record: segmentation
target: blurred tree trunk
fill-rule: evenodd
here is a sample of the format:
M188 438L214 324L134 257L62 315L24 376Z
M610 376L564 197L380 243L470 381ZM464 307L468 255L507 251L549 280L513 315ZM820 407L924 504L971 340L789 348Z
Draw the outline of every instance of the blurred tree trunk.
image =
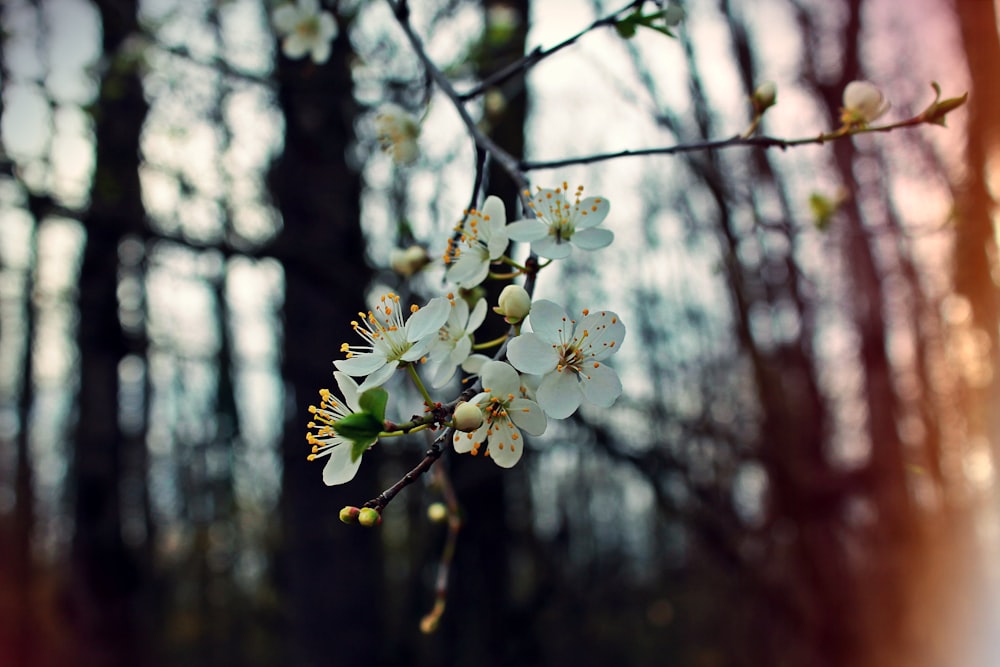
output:
M969 436L986 436L993 441L994 451L1000 456L1000 413L996 409L1000 394L1000 380L996 376L1000 369L1000 339L997 332L1000 319L1000 293L997 288L997 245L993 220L996 204L988 182L991 172L989 165L992 159L994 178L997 172L995 161L1000 144L1000 77L996 68L1000 60L1000 44L998 40L996 7L994 2L979 0L954 0L972 85L970 93L964 180L957 187L957 215L955 255L954 259L956 292L967 299L972 307L972 326L985 337L987 348L982 350L982 362L988 365L969 389L972 399L968 404Z
M139 74L132 61L118 53L126 39L137 31L136 0L100 0L97 4L103 27L103 51L109 62L94 110L95 121L96 161L90 208L83 221L87 235L79 281L79 342L80 370L79 411L71 473L75 518L72 552L70 607L79 636L75 665L127 667L145 663L140 634L139 595L143 574L140 561L123 540L120 482L126 473L124 461L138 458L125 451L126 441L120 430L118 416L118 364L129 348L118 318L118 244L125 235L141 233L145 221L138 178L140 133L147 109Z
M280 566L290 643L289 664L307 666L330 665L368 667L377 663L382 628L376 603L381 594L381 568L377 548L378 531L343 525L338 518L339 509L346 504L358 505L378 494L375 457L366 460L352 484L330 488L322 482L322 462L308 462L305 436L309 404L318 404L318 389L326 387L338 392L332 378L332 360L340 358L339 345L353 335L349 324L365 306L365 290L371 278L360 223L361 179L355 167L347 163L357 113L350 67L352 56L347 26L342 25L328 62L321 65L279 57L277 76L279 101L286 123L284 151L269 173L269 185L283 218L283 230L273 249L285 270L283 374L289 405L283 442L282 514L285 533ZM331 636L351 638L340 645L331 645Z
M449 664L505 665L532 661L532 622L518 621L519 631L513 635L507 626L516 615L512 594L511 550L517 541L508 518L513 495L518 497L517 505L525 509L526 489L517 490L510 474L482 457L452 456L451 460L457 495L463 511L463 528L459 538L445 622L442 634L448 646ZM524 55L529 9L527 0L483 0L482 4L486 17L485 28L475 63L479 77L488 76ZM491 138L501 147L516 157L523 157L527 94L523 77L513 77L491 93L502 95L503 106L484 112L484 120ZM485 179L485 194L499 196L505 203L508 220L516 219L519 208L518 187L496 161L490 160ZM506 327L498 318L488 318L477 334L477 340L490 340L505 333ZM495 304L504 283L489 280L485 285L487 302ZM469 623L467 610L475 610L475 622ZM513 24L507 25L508 13L517 18ZM516 469L517 475L526 475L527 468Z

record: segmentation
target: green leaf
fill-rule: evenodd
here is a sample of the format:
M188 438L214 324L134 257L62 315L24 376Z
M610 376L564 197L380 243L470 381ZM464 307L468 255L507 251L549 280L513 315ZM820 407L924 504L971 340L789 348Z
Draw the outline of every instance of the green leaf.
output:
M383 420L377 418L368 412L358 412L346 416L333 424L333 428L337 434L351 441L351 461L356 461L363 453L369 447L376 441L383 428Z
M388 397L388 392L380 386L363 392L359 399L359 405L363 412L368 413L378 421L381 429L381 425L385 419L385 413Z
M636 24L631 16L615 23L615 29L622 38L629 39L635 36L636 32Z

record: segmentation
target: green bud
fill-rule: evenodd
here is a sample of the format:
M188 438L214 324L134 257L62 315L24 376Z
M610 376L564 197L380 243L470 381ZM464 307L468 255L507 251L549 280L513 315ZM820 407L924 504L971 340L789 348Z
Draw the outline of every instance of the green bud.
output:
M343 523L348 524L358 523L360 509L353 506L346 506L340 510L339 518Z
M776 84L772 81L765 81L758 85L754 91L751 99L755 113L760 114L775 104L777 91Z
M366 507L360 509L357 519L359 524L366 527L371 527L379 525L382 519L380 513L373 508Z

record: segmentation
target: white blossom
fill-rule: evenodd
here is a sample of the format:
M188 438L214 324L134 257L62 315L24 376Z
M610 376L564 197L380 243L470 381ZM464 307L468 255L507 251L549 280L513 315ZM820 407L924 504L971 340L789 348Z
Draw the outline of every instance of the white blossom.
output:
M360 391L353 379L343 372L335 371L334 376L344 400L339 400L327 389L320 389L321 402L319 407L310 405L309 410L315 421L308 422L308 428L315 429L315 433L309 432L306 436L307 442L313 447L308 459L313 460L328 456L323 472L324 483L331 486L346 483L354 478L361 463L360 455L355 461L351 459L352 442L336 433L333 427L335 422L355 412L360 412L359 401Z
M579 185L571 203L567 184L563 183L561 188L539 190L529 201L529 205L536 217L517 221L508 226L507 233L512 241L530 242L532 251L542 257L553 259L569 257L573 246L586 250L596 250L607 246L613 241L614 235L610 230L596 228L606 217L610 208L608 200L602 197L592 197L582 198L583 187Z
M331 49L331 43L338 33L338 26L332 14L320 8L318 0L298 0L296 4L284 4L276 8L272 14L272 21L279 34L283 35L282 44L282 51L289 59L297 59L309 54L315 63L324 63L328 60Z
M470 210L460 225L456 227L457 237L449 239L448 246L443 259L448 268L446 274L447 279L460 287L468 289L478 285L488 276L490 263L500 258L504 253L508 245L505 207L502 200L495 196L489 196L485 201L481 210Z

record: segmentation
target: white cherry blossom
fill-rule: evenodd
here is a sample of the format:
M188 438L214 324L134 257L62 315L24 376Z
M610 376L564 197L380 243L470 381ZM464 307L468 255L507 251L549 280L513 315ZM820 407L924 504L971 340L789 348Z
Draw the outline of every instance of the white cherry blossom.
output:
M610 311L584 312L580 321L571 320L564 309L556 303L545 300L534 301L528 321L531 331L523 333L510 341L507 352L508 358L513 366L523 373L542 376L535 394L538 403L549 417L559 419L566 418L573 414L584 400L600 407L610 407L622 392L622 386L617 374L612 368L601 362L618 350L625 335L625 327L616 314Z
M485 442L486 448L485 453L498 465L505 468L513 467L519 460L523 452L523 441L521 429L532 435L542 435L548 423L544 413L536 402L520 397L520 379L517 372L507 363L492 360L483 365L481 376L483 391L472 398L469 403L477 405L482 412L484 421L474 432L456 432L453 438L453 445L456 452L478 454Z
M843 100L842 121L848 125L866 125L876 120L886 113L890 106L880 89L869 81L860 80L848 83L843 92Z
M560 259L570 256L573 245L584 250L596 250L607 246L613 241L614 235L610 230L596 228L606 217L610 208L609 200L602 197L592 197L582 198L583 187L579 185L571 203L568 185L564 182L561 188L549 189L539 189L529 201L529 205L536 217L513 222L507 228L507 234L511 240L530 243L532 252L549 259Z
M360 391L356 382L343 372L335 371L334 376L344 400L339 400L327 389L320 389L321 402L319 407L310 405L309 410L315 420L308 423L308 428L315 429L315 433L309 432L306 436L307 441L312 447L312 453L307 457L310 461L325 457L329 457L322 473L324 483L331 486L347 483L354 478L361 463L360 455L355 461L351 460L352 442L336 433L333 427L335 422L353 413L360 411L359 402Z
M464 220L455 230L458 234L457 238L449 239L444 261L448 268L446 274L447 279L461 287L469 289L478 285L488 276L490 262L500 259L508 245L505 207L502 200L495 196L489 196L485 201L481 210L470 210Z
M422 309L411 305L409 318L404 322L399 297L391 292L381 297L375 308L367 313L359 313L360 321L351 321L352 328L366 341L361 345L342 344L341 349L348 357L334 362L337 369L352 376L368 376L359 388L361 392L381 385L389 379L400 363L417 361L424 356L435 339L439 330L448 319L451 308L448 298L440 297L433 299Z
M451 306L448 318L444 325L439 329L437 339L432 342L427 354L427 362L431 379L431 385L436 388L442 387L451 379L457 367L471 355L473 333L484 321L487 311L486 299L479 299L471 312L465 299L456 299L452 293L448 295Z

